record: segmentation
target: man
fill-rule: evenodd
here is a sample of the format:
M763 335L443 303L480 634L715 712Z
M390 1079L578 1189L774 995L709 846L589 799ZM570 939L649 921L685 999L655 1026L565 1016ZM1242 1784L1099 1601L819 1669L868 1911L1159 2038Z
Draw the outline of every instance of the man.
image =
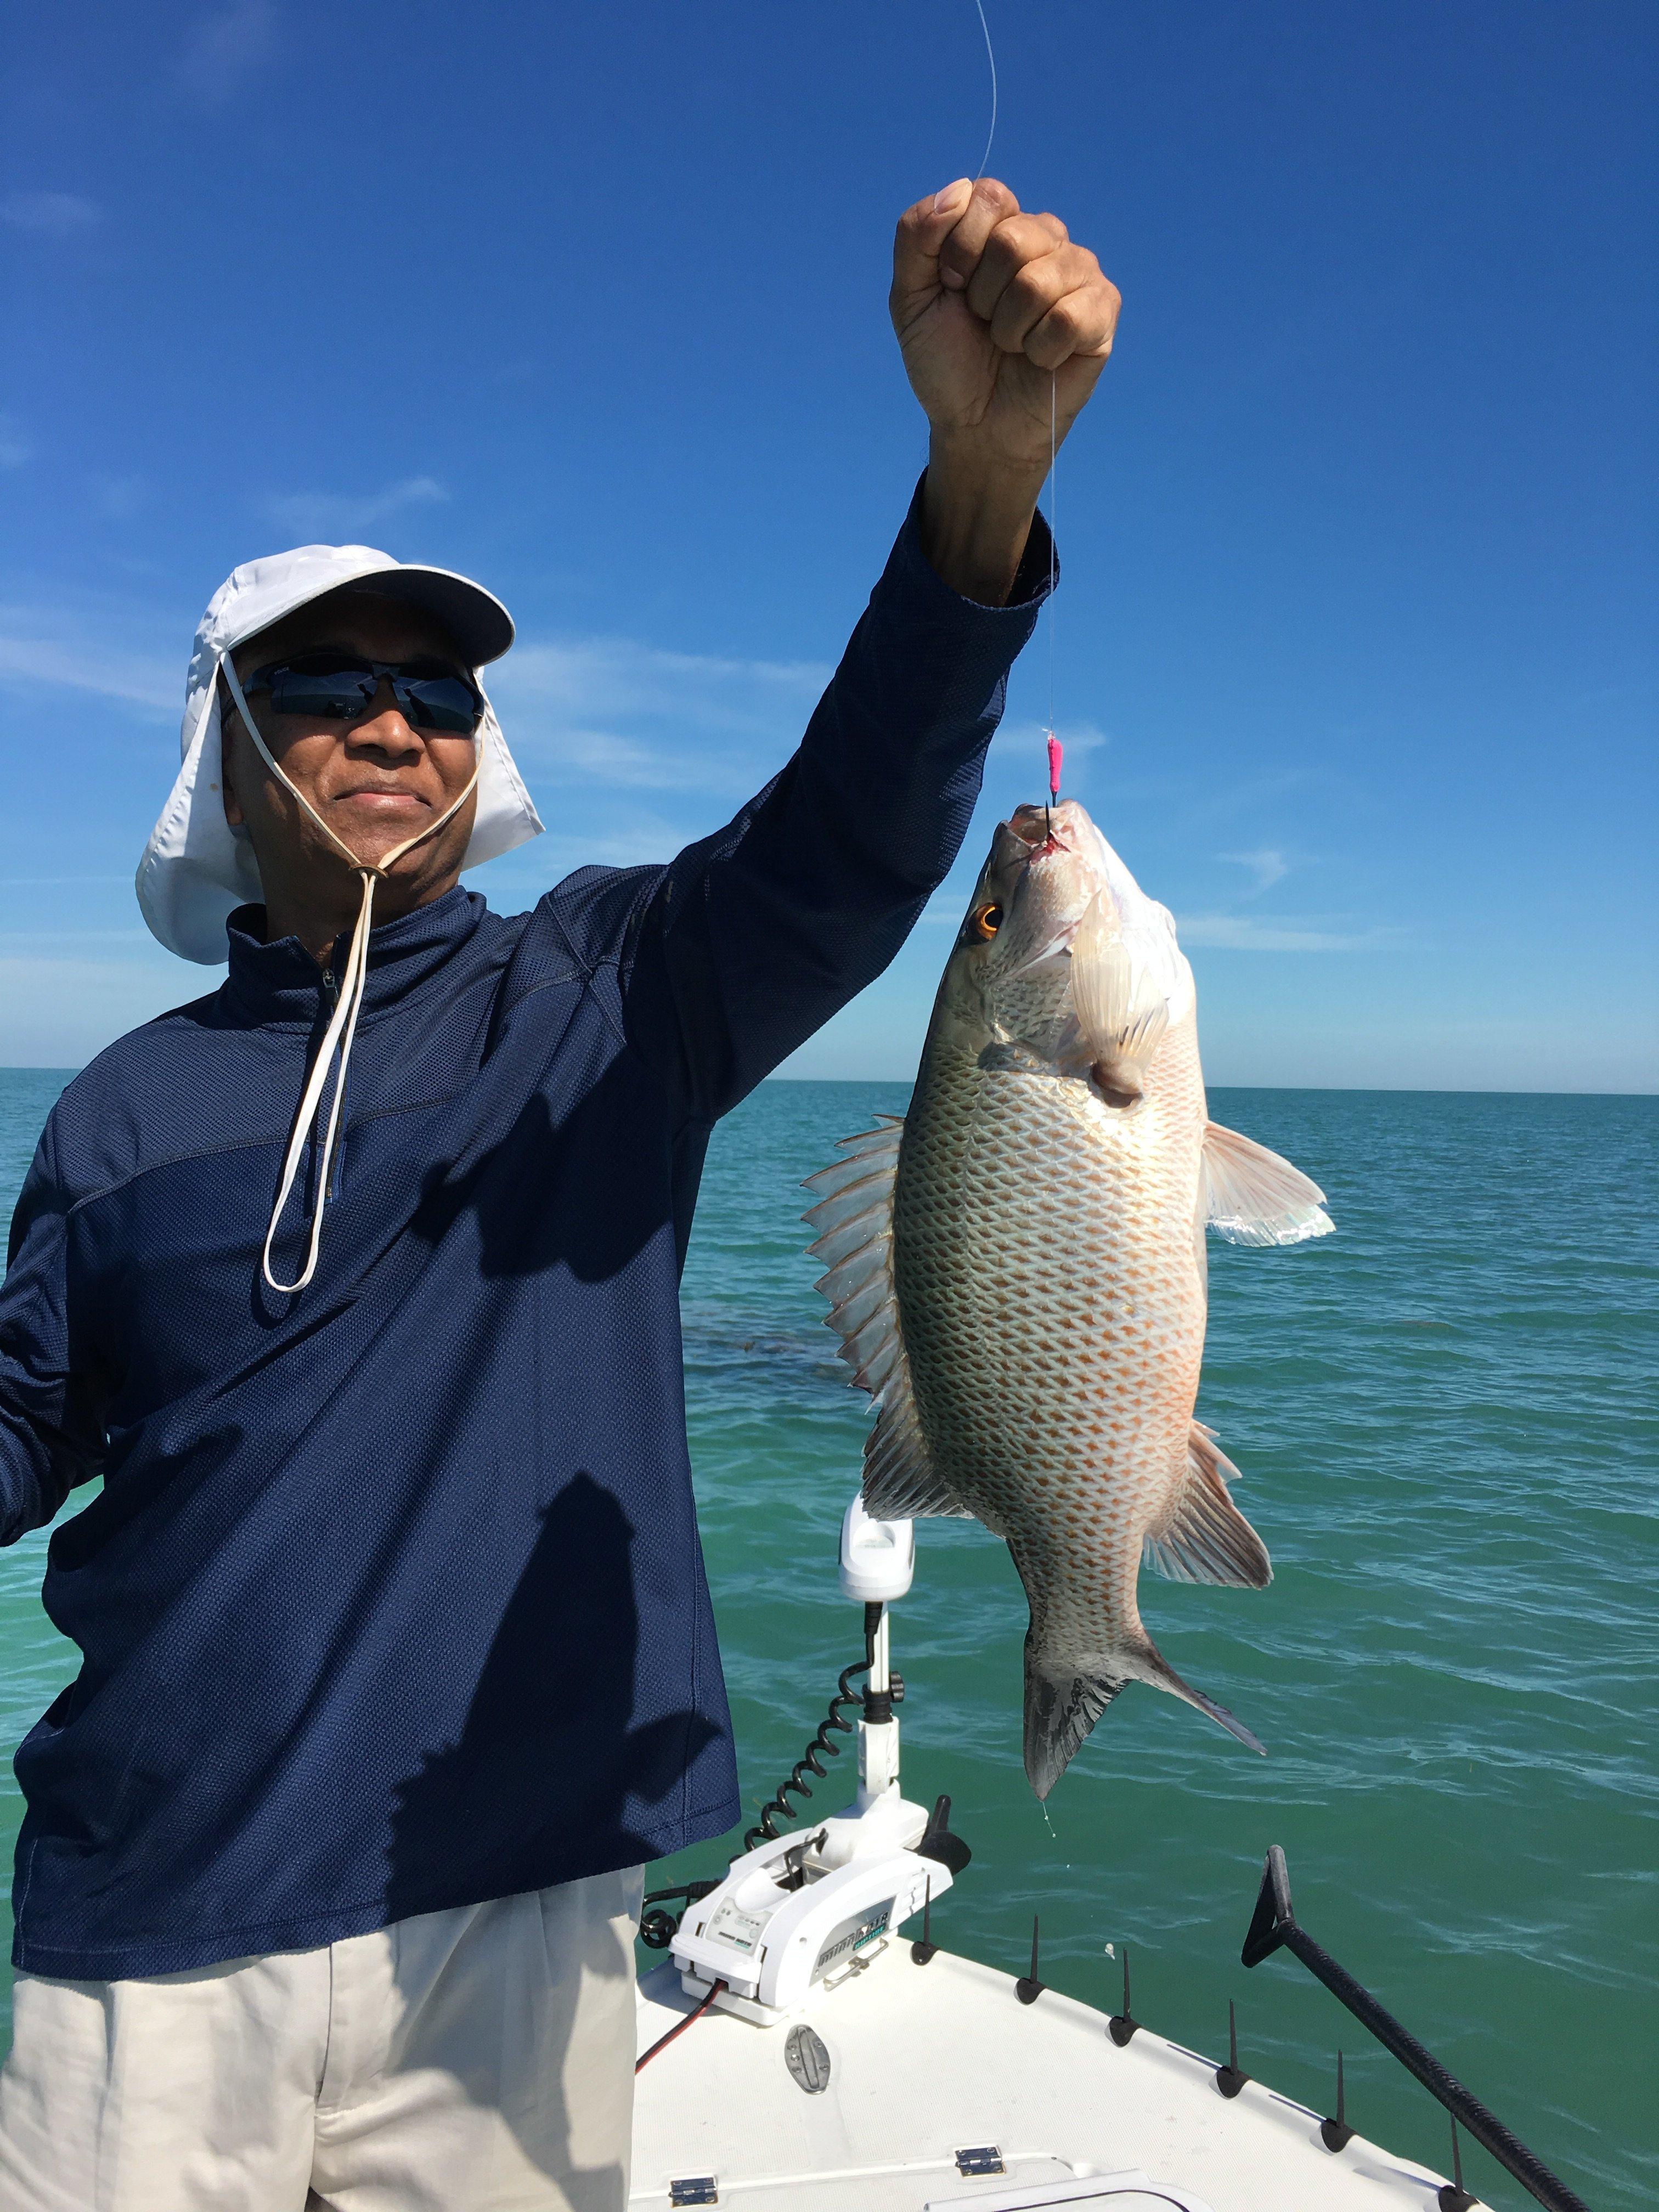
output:
M957 851L1012 659L1030 633L1052 568L1036 500L1050 459L1109 354L1119 301L1092 257L993 180L963 180L913 207L898 224L891 307L910 379L932 423L929 465L886 571L796 755L734 822L665 867L578 871L523 916L495 917L458 874L538 829L477 677L513 635L504 611L476 585L357 549L313 548L239 569L209 608L192 665L184 768L140 868L140 903L164 943L230 969L222 988L121 1040L71 1085L51 1117L15 1216L0 1312L0 1541L50 1520L74 1485L102 1474L102 1494L52 1537L44 1602L84 1662L21 1749L15 2045L0 2080L0 2212L300 2212L300 2207L617 2209L626 2197L634 2009L631 1942L642 1862L730 1829L740 1808L687 1466L676 1285L711 1124L888 963Z

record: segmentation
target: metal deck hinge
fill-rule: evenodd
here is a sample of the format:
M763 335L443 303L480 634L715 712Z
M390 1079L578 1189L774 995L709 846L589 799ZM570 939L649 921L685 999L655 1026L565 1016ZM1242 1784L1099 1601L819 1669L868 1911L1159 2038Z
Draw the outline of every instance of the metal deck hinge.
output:
M719 2202L717 2177L709 2176L670 2180L669 2201L672 2207L709 2205Z
M1002 2173L1006 2170L1000 2149L996 2145L959 2149L956 2154L956 2164L959 2173L964 2178Z

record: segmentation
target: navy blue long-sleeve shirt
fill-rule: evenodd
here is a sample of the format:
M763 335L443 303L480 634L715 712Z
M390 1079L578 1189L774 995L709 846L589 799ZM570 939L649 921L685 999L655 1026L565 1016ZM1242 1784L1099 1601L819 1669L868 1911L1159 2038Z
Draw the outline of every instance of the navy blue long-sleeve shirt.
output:
M0 1542L50 1520L74 1486L102 1474L102 1492L52 1535L43 1601L83 1662L16 1754L27 1807L16 1858L15 1964L45 1975L112 1979L328 1943L411 1914L481 1901L647 1859L727 1830L739 1814L729 1722L696 1529L684 1428L678 1282L710 1126L892 958L963 836L1011 664L1034 625L1049 559L1041 521L1006 609L963 601L928 566L915 510L797 753L732 823L665 867L582 870L510 920L464 889L377 929L347 1089L344 1144L314 1280L293 1297L263 1285L258 1257L295 1106L326 1015L319 968L295 939L265 944L260 908L233 915L223 988L118 1041L71 1084L52 1114L14 1218L0 1312ZM294 1261L305 1226L297 1206L275 1266Z

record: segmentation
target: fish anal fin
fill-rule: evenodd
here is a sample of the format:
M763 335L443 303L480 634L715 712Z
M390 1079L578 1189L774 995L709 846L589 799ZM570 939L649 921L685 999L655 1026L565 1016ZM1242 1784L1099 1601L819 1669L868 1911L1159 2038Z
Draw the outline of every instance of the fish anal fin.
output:
M1281 1157L1237 1133L1210 1121L1206 1127L1202 1152L1201 1218L1227 1242L1260 1247L1289 1245L1332 1233L1334 1224L1323 1209L1324 1194L1313 1182Z
M1143 1543L1143 1562L1170 1580L1253 1588L1265 1588L1272 1580L1271 1562L1264 1544L1231 1498L1227 1480L1238 1473L1216 1444L1213 1432L1194 1420L1191 1425L1183 1479L1162 1522L1149 1528Z
M874 1517L886 1519L939 1516L975 1517L971 1510L959 1500L935 1466L920 1422L908 1364L900 1345L896 1363L882 1393L878 1419L866 1442L862 1489L866 1510Z

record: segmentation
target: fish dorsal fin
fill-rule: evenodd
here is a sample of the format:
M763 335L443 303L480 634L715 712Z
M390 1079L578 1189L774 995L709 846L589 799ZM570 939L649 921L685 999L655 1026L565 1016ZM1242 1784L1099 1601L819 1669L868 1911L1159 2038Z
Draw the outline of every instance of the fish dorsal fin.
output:
M1335 1226L1323 1209L1324 1193L1310 1180L1279 1155L1236 1133L1210 1121L1206 1127L1202 1153L1203 1175L1202 1217L1226 1242L1259 1247L1287 1245L1330 1234Z
M1144 1070L1168 1025L1168 1002L1145 967L1138 967L1098 895L1085 912L1073 939L1071 974L1073 1004L1081 1033L1096 1061L1109 1067L1118 1063Z
M1218 1446L1212 1431L1194 1420L1191 1425L1184 1476L1162 1521L1149 1530L1143 1541L1143 1563L1173 1581L1263 1588L1272 1581L1271 1562L1264 1545L1231 1498L1227 1480L1238 1473Z
M827 1265L816 1286L831 1303L827 1323L839 1335L841 1356L853 1370L854 1382L877 1401L878 1417L865 1447L864 1496L866 1510L877 1518L969 1514L937 1477L922 1435L902 1336L892 1270L892 1206L903 1119L883 1115L876 1129L842 1141L842 1158L809 1178L805 1185L817 1199L804 1219L819 1233L808 1250Z

